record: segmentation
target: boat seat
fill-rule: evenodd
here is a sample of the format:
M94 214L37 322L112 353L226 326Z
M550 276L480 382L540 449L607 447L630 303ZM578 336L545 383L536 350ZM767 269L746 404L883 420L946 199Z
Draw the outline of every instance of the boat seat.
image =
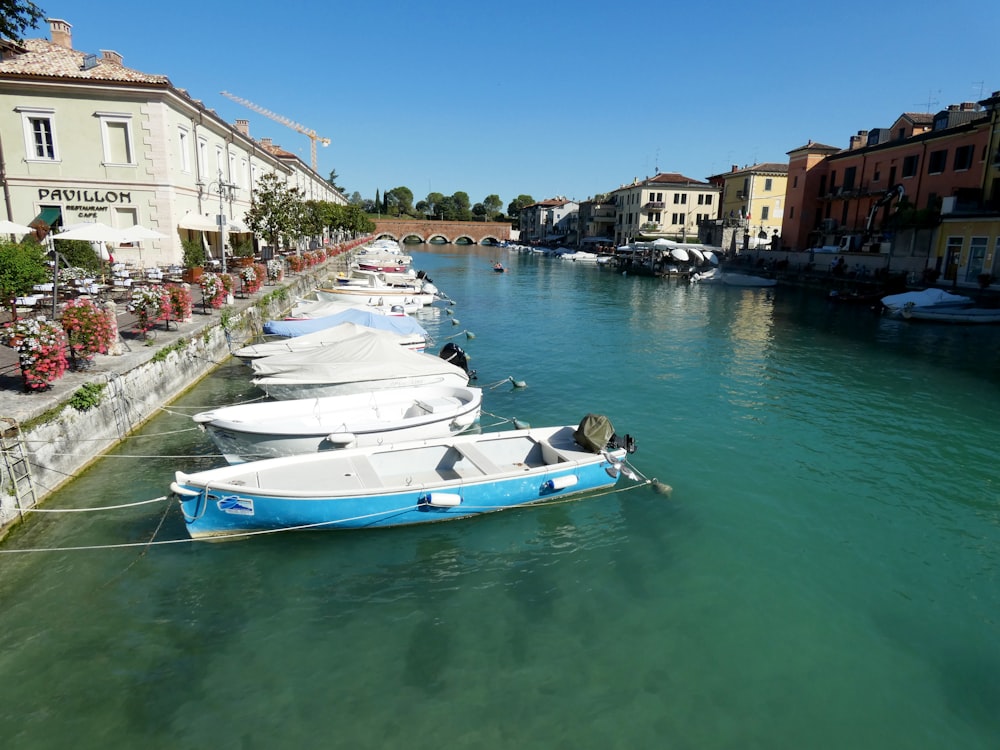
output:
M416 405L422 408L428 414L444 412L455 408L455 400L444 397L436 398L416 399Z
M501 473L502 470L473 444L463 444L457 448L462 454L485 474L490 475Z
M353 456L350 460L356 474L361 483L364 488L375 488L383 486L382 481L367 458L363 456Z

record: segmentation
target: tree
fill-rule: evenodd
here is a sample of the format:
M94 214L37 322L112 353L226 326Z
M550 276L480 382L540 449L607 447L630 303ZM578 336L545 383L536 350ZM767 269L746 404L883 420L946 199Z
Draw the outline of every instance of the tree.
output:
M300 237L306 227L305 206L299 189L289 185L275 173L271 172L262 176L253 192L253 204L244 217L249 228L256 233L268 238L270 244L276 250L280 248L280 240L283 236L286 240Z
M502 202L498 195L494 194L490 194L483 200L482 205L485 211L485 219L488 221L492 220L500 211L502 207Z
M335 169L330 171L328 179L326 180L329 185L342 194L346 194L346 189L342 186L335 184L338 177L337 173Z
M534 204L535 200L529 195L521 194L508 205L507 212L508 216L514 221L522 208Z
M403 185L392 189L385 194L389 205L393 206L397 215L411 215L413 212L413 194L411 190Z
M458 191L451 196L455 206L457 215L455 220L462 221L468 221L472 219L471 202L467 193L462 191Z
M98 256L90 242L78 240L63 240L55 239L55 248L69 267L81 268L96 273L100 273L102 261Z
M8 38L21 43L24 32L29 29L35 28L38 23L44 16L44 11L28 0L0 0L0 37Z
M16 309L16 298L30 293L35 285L49 280L50 272L47 266L45 252L37 242L26 238L22 243L16 244L0 240L0 298L3 304L9 308L13 319L17 320Z
M351 195L349 201L350 205L363 205L364 201L359 191L354 191Z

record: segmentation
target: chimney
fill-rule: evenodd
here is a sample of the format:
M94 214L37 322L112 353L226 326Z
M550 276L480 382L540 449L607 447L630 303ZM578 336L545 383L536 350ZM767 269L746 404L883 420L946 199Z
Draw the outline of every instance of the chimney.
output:
M849 150L854 150L859 148L863 145L861 135L851 135L850 140Z
M112 50L101 50L100 49L103 61L118 65L122 65L123 58L120 54Z
M731 167L731 172L735 173L736 172L740 169L739 168L737 164L732 164Z
M245 119L237 119L235 122L235 127L238 132L247 137L249 137L249 120Z
M976 103L972 102L963 102L961 105L961 111L976 111L977 107Z
M261 138L260 142L262 147L269 150L272 146L272 139L269 137L265 138Z
M71 24L63 20L54 18L47 18L46 20L49 24L52 43L67 49L72 49L72 45Z

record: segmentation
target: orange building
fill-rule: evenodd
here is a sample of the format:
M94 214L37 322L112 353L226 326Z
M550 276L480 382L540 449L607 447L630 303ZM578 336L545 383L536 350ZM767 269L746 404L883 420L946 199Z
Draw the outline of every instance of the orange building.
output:
M912 225L928 227L938 224L944 198L952 198L948 206L982 206L997 199L984 177L993 154L988 153L997 100L996 95L982 102L953 105L935 115L905 113L890 127L857 132L846 149L811 142L790 152L786 208L781 231L785 248L800 250L824 247L846 252L892 252L893 230L899 230L899 222L888 221L903 206ZM906 252L930 254L930 242L920 249L907 248Z

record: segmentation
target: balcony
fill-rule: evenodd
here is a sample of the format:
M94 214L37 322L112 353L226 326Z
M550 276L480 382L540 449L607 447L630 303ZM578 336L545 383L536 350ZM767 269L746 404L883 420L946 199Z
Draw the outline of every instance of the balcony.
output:
M660 208L661 210L665 208L665 202L661 201L650 201L643 206L643 210L651 209L655 210Z

